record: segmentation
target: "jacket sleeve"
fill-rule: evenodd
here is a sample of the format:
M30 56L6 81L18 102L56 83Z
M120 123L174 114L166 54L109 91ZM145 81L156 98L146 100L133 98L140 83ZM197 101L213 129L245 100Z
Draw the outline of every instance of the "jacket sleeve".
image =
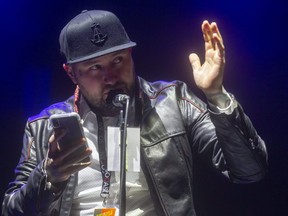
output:
M35 139L30 124L27 123L24 136L21 157L15 171L15 178L13 182L10 182L7 190L4 196L2 207L2 216L15 215L57 215L58 207L57 207L60 203L61 194L53 194L53 192L46 187L46 176L44 171L43 173L43 163L44 159L42 155L46 152L45 147L47 150L48 140L45 144L34 143L40 139ZM43 149L38 149L41 145ZM44 136L47 140L47 136Z
M192 99L186 101L184 107L187 124L188 124L189 138L192 148L193 155L206 162L208 161L215 168L230 179L232 182L239 183L249 183L261 180L265 175L267 167L267 154L265 144L264 142L257 133L250 120L238 102L238 105L231 114L219 113L215 113L206 108L198 109L197 114L195 114L195 103L191 103ZM190 97L186 95L185 97Z
M217 114L210 111L210 116L213 123L215 127L216 135L218 139L219 145L221 149L225 159L229 176L232 181L238 183L248 183L258 181L262 179L265 175L267 168L267 154L266 147L264 142L258 134L248 116L244 113L243 109L239 103L237 107L231 115L223 114L225 113Z

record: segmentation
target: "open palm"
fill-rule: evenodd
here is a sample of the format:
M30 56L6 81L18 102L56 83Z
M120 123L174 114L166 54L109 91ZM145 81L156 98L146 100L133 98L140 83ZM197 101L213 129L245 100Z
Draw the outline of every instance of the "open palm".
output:
M200 60L198 55L194 53L190 54L189 58L193 69L193 76L197 87L201 89L206 95L221 93L223 86L222 87L225 61L223 40L217 26L215 22L210 23L205 20L202 24L202 30L205 43L205 60L203 64L201 64Z

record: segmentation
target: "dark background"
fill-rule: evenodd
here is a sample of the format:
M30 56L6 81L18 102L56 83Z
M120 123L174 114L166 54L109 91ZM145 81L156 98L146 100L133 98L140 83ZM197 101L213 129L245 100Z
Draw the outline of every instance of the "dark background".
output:
M258 0L226 1L189 1L149 0L79 1L43 0L39 1L3 0L0 4L0 24L1 98L1 172L0 185L1 201L8 183L13 177L13 171L19 159L24 126L28 117L36 114L48 105L65 99L73 93L74 87L62 69L62 60L59 55L58 36L63 26L83 9L105 9L116 13L124 25L130 37L137 45L133 52L137 73L148 80L167 80L178 79L186 81L195 92L203 99L201 92L195 88L188 59L189 52L197 52L203 59L204 49L200 26L204 19L212 20L217 22L225 42L227 60L224 84L227 90L234 94L252 120L259 133L266 142L269 155L269 171L267 177L261 182L250 185L235 185L201 167L201 163L196 167L195 200L199 216L287 215L288 192L287 171L288 154L286 125L287 117L287 89L288 73L287 34L288 8L285 0L263 1Z

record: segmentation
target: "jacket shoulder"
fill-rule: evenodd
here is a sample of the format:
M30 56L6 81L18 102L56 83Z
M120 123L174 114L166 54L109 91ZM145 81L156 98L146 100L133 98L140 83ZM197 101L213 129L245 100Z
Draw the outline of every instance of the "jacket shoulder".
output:
M207 109L207 105L196 95L191 91L185 82L178 80L169 81L165 81L161 80L152 82L147 81L140 77L139 78L140 87L147 96L151 99L157 99L162 93L167 94L169 94L168 91L171 93L172 91L175 96L175 98L179 101L184 101L190 104L196 108L201 112L203 112Z
M144 80L143 78L139 77L139 81L141 89L150 97L154 97L162 91L166 89L167 88L172 87L176 87L182 84L184 84L183 82L176 80L178 81L166 81L160 80L152 82Z
M28 123L29 123L42 119L47 119L53 114L73 112L74 108L73 109L74 100L74 96L71 96L71 97L64 101L53 104L43 110L38 114L30 117L28 119Z

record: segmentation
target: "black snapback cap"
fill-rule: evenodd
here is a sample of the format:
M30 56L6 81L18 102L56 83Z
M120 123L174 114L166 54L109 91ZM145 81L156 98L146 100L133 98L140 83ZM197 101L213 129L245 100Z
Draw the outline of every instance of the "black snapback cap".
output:
M131 41L119 19L116 16L116 15L108 11L98 10L93 10L89 11L85 10L71 20L62 30L60 34L59 40L60 46L60 50L65 56L68 63L75 63L83 61L100 56L131 47L136 46L136 43Z

